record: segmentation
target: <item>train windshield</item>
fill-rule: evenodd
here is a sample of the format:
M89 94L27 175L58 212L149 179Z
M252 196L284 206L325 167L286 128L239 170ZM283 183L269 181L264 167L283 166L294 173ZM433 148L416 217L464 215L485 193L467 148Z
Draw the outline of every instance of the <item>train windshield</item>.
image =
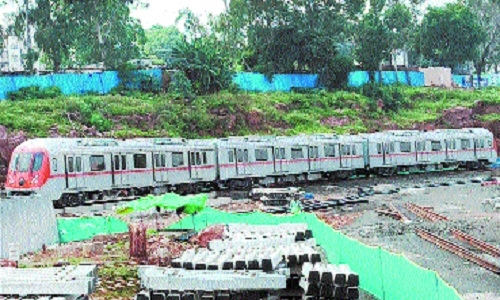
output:
M35 172L40 170L42 166L43 158L43 153L35 153L33 163L33 171Z
M13 156L10 168L11 171L28 172L31 167L33 171L38 171L41 169L43 161L43 153L20 153Z

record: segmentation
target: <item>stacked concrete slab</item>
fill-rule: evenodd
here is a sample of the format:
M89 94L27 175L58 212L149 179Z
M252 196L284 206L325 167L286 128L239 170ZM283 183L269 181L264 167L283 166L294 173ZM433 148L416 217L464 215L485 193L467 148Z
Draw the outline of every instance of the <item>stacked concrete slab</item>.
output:
M32 198L20 197L0 198L0 259L8 259L17 261L19 255L29 252L41 250L43 245L51 245L59 242L56 218L52 201L33 196Z
M359 276L351 271L347 265L336 266L323 262L312 234L305 224L283 224L276 226L267 226L239 224L225 225L225 231L221 240L211 241L207 249L188 250L179 258L172 261L172 268L163 268L151 266L139 268L139 276L144 290L136 296L136 300L153 300L245 299L359 299Z
M90 295L95 292L97 281L97 267L93 265L81 265L79 266L67 266L55 268L26 269L10 268L0 268L0 299L6 299L22 297L25 299L32 297L39 300L41 295L48 299L77 299Z

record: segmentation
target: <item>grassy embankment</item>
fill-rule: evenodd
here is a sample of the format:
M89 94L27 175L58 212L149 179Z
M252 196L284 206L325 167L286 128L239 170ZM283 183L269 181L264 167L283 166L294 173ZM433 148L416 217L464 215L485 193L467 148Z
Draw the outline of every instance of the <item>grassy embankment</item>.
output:
M56 123L60 134L66 134L73 129L80 131L85 127L94 126L100 132L112 132L115 137L152 136L181 136L189 138L253 134L290 134L320 132L347 133L366 132L387 124L396 124L401 128L407 128L417 123L431 123L437 120L445 109L458 106L473 107L478 99L490 105L500 105L500 89L486 89L479 91L449 90L405 87L397 90L402 94L396 106L401 108L396 112L377 108L377 97L369 98L357 92L340 91L331 93L321 92L308 94L292 93L243 93L235 94L225 93L197 98L188 104L182 100L175 100L168 95L158 95L134 93L127 96L114 95L98 96L63 96L51 99L44 99L0 102L0 124L5 126L11 131L23 130L29 137L46 137L51 127ZM332 126L321 122L329 118L346 119L342 126ZM479 116L482 121L500 121L500 114L490 114Z

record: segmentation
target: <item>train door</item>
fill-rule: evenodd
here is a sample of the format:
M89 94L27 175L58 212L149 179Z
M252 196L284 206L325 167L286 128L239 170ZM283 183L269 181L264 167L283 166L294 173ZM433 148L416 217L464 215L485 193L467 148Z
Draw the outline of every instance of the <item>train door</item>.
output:
M75 157L73 156L65 156L66 174L66 187L69 189L76 189L78 185L77 182L77 175L75 171Z
M383 146L383 164L386 165L392 165L393 161L392 160L392 153L394 153L394 143L392 142L385 142Z
M201 165L201 157L200 152L194 151L190 151L189 154L189 162L190 178L193 179L199 179L200 177L200 171L198 167L199 166Z
M250 168L248 166L249 158L248 153L248 149L235 149L236 155L236 174L239 175L243 175L247 174L248 170L246 169Z
M449 160L455 160L457 159L456 146L456 141L454 140L445 140L446 148L446 159Z
M119 154L114 154L116 155L112 155L113 159L112 170L112 184L115 186L121 186L122 184L122 178L123 174L121 166L121 159Z
M309 168L311 171L320 170L321 168L321 163L319 159L319 155L318 146L309 146Z
M426 150L426 141L419 141L421 142L416 142L416 150L417 162L427 162L428 160L428 156Z
M164 153L154 152L153 155L153 163L154 181L157 182L165 182L167 181L167 177L166 160L166 154Z
M340 145L340 160L341 168L350 168L352 165L352 157L350 156L351 154L351 145Z
M286 171L285 163L286 165L285 156L285 148L274 147L273 149L274 153L274 162L275 172L277 172L277 173Z

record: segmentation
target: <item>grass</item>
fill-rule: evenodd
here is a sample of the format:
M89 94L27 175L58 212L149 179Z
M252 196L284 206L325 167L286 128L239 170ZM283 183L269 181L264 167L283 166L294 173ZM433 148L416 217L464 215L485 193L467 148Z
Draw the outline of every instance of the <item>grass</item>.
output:
M367 97L356 91L319 92L306 94L294 93L242 93L232 94L227 92L195 98L190 104L167 95L132 93L125 96L117 95L95 96L63 96L51 99L41 99L18 101L0 101L0 123L12 131L22 130L30 137L47 137L51 127L56 124L61 134L66 134L72 130L82 131L86 127L93 127L102 132L110 132L117 137L127 137L182 136L188 138L201 138L251 134L280 134L289 135L301 133L324 132L349 133L365 132L374 129L382 123L395 123L401 128L408 127L415 123L433 122L442 115L443 110L458 106L473 107L478 99L489 105L500 105L500 88L489 88L478 91L448 90L429 88L403 87L397 89L402 95L404 106L395 112L377 109L376 100ZM320 121L330 117L350 119L347 125L332 128ZM483 121L500 121L498 113L478 117Z

